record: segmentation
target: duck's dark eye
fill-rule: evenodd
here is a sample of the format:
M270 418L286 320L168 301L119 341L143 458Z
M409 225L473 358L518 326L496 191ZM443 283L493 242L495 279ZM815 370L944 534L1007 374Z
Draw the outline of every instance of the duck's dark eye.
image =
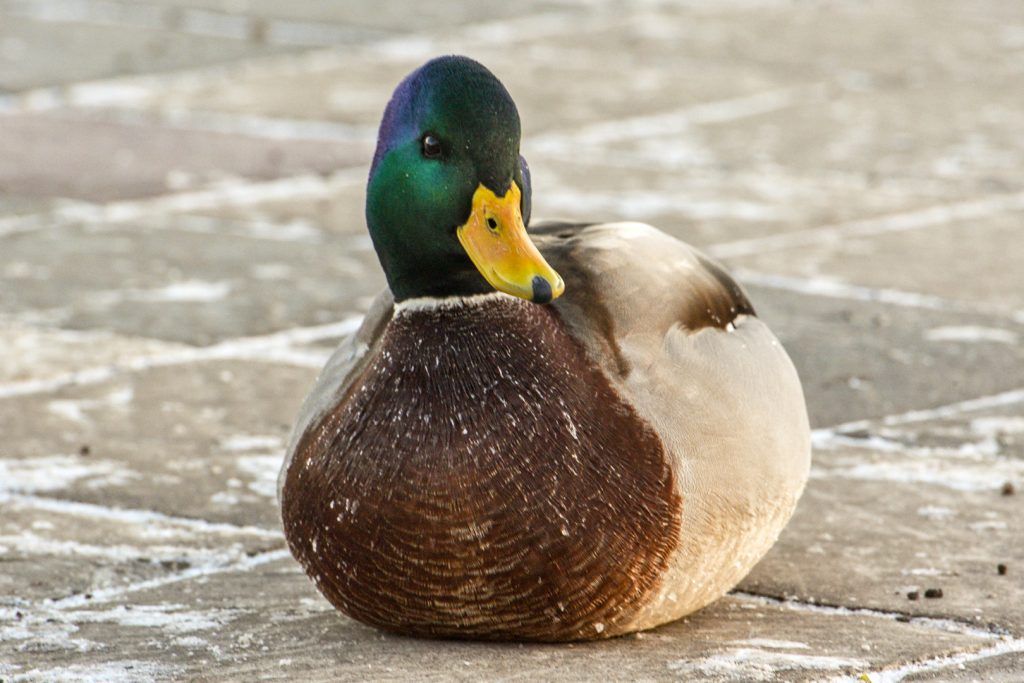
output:
M425 134L422 139L422 152L424 157L432 159L441 157L442 152L442 146L438 138L430 134Z

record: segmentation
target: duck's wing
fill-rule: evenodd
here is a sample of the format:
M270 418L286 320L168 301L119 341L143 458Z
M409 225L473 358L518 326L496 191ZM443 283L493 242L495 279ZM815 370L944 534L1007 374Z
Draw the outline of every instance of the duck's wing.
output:
M794 367L778 340L757 316L745 292L719 264L696 249L648 225L637 223L582 224L541 224L530 230L541 252L566 281L565 294L553 303L570 331L623 394L658 431L672 450L693 452L705 448L698 440L714 432L713 443L749 439L771 447L773 442L798 443L806 455L808 430L802 389Z
M639 223L614 223L596 224L551 222L532 226L530 231L541 251L566 282L566 295L555 302L563 317L598 360L622 379L628 376L632 368L620 349L623 339L658 341L674 331L693 334L709 327L730 332L743 318L757 315L742 287L716 262L692 247L648 225Z
M366 360L373 355L368 351L377 344L394 312L394 300L390 290L385 290L375 298L360 327L355 333L343 340L320 373L312 390L303 402L291 434L284 461L278 477L278 499L280 499L286 473L298 442L311 424L333 406L348 392L353 382L363 369Z

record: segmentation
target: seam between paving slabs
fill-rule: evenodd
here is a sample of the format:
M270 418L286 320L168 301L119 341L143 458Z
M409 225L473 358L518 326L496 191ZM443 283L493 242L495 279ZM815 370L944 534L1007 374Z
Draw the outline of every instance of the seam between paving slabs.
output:
M739 267L729 269L742 283L811 296L861 302L871 302L902 307L953 313L979 314L1008 319L1012 322L1024 325L1024 310L1014 311L984 303L959 301L928 294L888 288L878 288L846 283L825 278L796 277L770 274Z
M894 426L954 416L968 412L1011 405L1024 401L1024 387L988 395L962 400L929 408L914 409L884 416L853 421L814 430L811 437L815 439L828 439L846 432L865 429L876 423L880 423L884 426Z
M836 681L862 681L861 675L867 675L872 683L895 683L909 675L944 669L955 665L978 661L1009 653L1024 652L1024 639L1015 637L1010 631L996 627L982 628L976 624L962 618L942 616L919 616L901 612L860 607L849 607L839 604L814 602L747 591L733 591L729 594L739 599L764 604L775 604L796 611L835 616L861 616L900 622L946 633L954 633L980 639L980 644L948 653L905 663L898 663L864 672L855 676L840 676L826 679Z
M92 597L88 599L83 595L75 595L55 601L46 606L61 610L101 603L132 593L203 577L235 571L245 572L267 563L290 557L290 552L285 548L279 548L250 556L236 562L220 565L194 567L125 586L97 590L91 593Z
M103 1L86 0L75 3L71 11L63 11L59 3L54 6L39 3L16 5L5 10L5 15L44 24L73 22L99 26L163 31L170 34L217 38L274 45L301 47L323 47L354 36L390 38L400 35L398 31L326 20L314 21L281 17L258 17L194 7L179 7L172 20L168 18L168 7L150 3L112 3Z
M268 201L302 199L318 199L332 196L339 190L365 182L365 169L360 166L344 168L329 175L303 174L268 181L250 182L244 181L227 183L200 190L160 195L144 199L96 203L74 200L62 200L60 205L50 210L4 218L0 219L0 239L7 236L75 224L123 223L148 217L155 217L227 207L247 206Z
M794 610L839 616L865 616L921 626L935 630L982 638L995 638L1015 635L1009 630L995 625L981 625L968 619L941 615L917 615L897 610L886 610L867 607L851 607L839 603L803 600L790 596L741 590L736 590L728 593L743 600L780 605Z
M996 194L981 198L951 203L942 203L922 208L863 219L859 219L802 230L715 244L707 250L717 258L730 258L797 247L827 243L836 243L847 237L860 237L913 230L943 225L1024 210L1024 192L1007 194Z
M897 664L864 673L872 683L896 683L911 675L939 671L955 666L982 661L1007 654L1024 652L1024 639L1001 639L991 646L976 650L963 650L952 653L919 660L904 664ZM858 678L848 677L833 680L857 681Z
M180 527L199 533L230 534L242 534L284 540L281 530L249 525L241 525L225 522L213 522L200 517L188 517L168 514L146 509L114 507L90 503L85 503L57 497L5 492L0 492L0 504L11 502L20 503L38 510L72 514L78 517L119 521L131 523L154 523Z
M27 603L43 611L58 611L79 608L104 603L129 594L190 580L234 571L245 572L268 563L291 556L287 548L277 548L272 550L257 553L234 562L193 567L127 585L95 590L86 595L78 594L55 600ZM0 607L0 615L8 616L7 612L14 612L16 608Z
M354 315L339 322L309 327L299 327L260 336L229 339L207 347L189 347L164 353L141 355L126 361L71 372L47 379L17 381L0 385L0 400L21 396L53 392L67 387L97 384L122 374L163 367L215 360L234 360L282 363L317 369L321 369L326 361L328 353L306 352L290 348L295 344L308 343L350 334L357 330L364 316Z

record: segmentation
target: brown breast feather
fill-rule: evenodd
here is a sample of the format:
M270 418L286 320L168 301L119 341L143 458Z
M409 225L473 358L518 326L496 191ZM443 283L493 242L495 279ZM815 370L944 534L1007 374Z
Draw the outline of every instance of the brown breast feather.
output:
M404 312L389 322L377 352L338 404L306 428L285 478L282 498L285 533L292 551L329 601L352 617L386 629L417 635L494 639L567 640L613 634L650 598L678 543L681 502L660 439L620 396L564 327L555 308L497 298L483 305Z

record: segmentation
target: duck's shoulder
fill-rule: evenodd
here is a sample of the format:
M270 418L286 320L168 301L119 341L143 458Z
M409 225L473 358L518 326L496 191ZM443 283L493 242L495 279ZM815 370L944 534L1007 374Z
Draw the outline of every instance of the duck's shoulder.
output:
M358 330L343 340L322 369L311 391L304 400L291 434L288 447L278 480L278 490L279 498L286 473L298 442L311 424L318 418L344 400L358 382L359 377L373 354L371 350L378 346L388 324L394 316L395 302L390 290L385 289L375 298Z
M629 364L619 349L622 340L631 337L663 337L673 331L693 333L706 328L731 329L741 316L755 317L755 311L742 287L715 261L691 246L647 224L631 222L593 224L543 223L531 227L531 233L543 254L566 281L566 294L554 303L576 336L600 357L610 361L616 374L629 374Z

